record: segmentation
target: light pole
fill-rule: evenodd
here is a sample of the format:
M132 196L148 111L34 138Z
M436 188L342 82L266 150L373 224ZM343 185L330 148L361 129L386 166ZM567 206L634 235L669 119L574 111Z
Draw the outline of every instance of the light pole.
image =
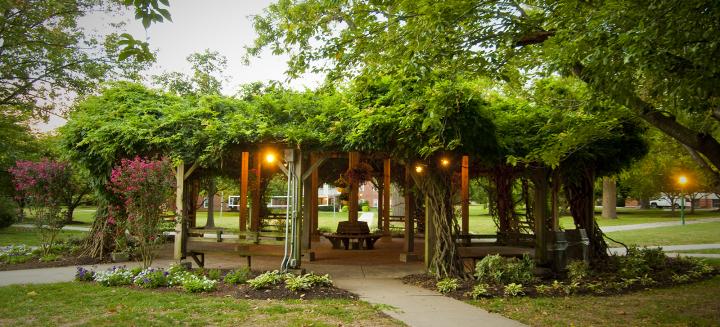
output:
M681 194L681 213L680 211L681 223L683 225L685 225L684 209L685 207L684 186L687 184L688 180L686 176L682 175L678 177L678 182L680 186Z

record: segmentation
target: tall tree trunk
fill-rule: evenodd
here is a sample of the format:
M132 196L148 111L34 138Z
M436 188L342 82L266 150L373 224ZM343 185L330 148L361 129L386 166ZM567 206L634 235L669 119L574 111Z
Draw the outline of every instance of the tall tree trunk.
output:
M641 209L649 209L650 207L650 198L648 197L643 197L639 199L639 201Z
M617 196L616 181L614 177L603 177L603 187L602 210L602 217L604 218L617 219L617 209L616 211L617 203Z
M580 228L585 229L590 243L589 248L589 253L591 264L595 265L604 262L608 257L607 249L608 247L603 237L603 234L596 222L594 218L594 205L593 200L595 175L593 170L588 167L578 171L574 171L572 176L563 175L566 196L570 205L570 209L576 228Z
M430 260L430 270L440 278L449 277L467 277L461 260L458 253L454 237L459 233L459 227L455 218L455 212L453 204L453 193L455 189L451 182L451 174L441 171L434 171L429 169L420 174L412 174L417 186L425 197L427 202L425 208L432 225L424 227L434 229L436 241L433 245L434 249L433 256Z

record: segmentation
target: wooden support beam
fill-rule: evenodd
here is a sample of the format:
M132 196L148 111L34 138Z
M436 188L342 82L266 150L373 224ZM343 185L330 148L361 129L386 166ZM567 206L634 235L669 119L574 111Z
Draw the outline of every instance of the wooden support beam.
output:
M383 234L386 236L390 236L390 220L389 222L390 210L391 176L391 166L390 159L385 159L383 162L383 193L382 206Z
M559 176L559 172L556 168L552 173L551 190L551 207L552 227L551 225L553 231L560 231L559 220L559 193L560 183Z
M184 229L182 225L184 221L183 217L184 211L184 203L183 199L184 189L184 164L181 160L176 168L176 213L179 217L176 220L175 228L174 251L174 259L179 262L184 257L183 248Z
M198 162L194 162L188 170L184 172L184 178L185 180L189 178L194 171L195 171L198 166Z
M358 222L358 217L359 185L357 180L353 180L350 184L350 191L348 211L348 220L351 222ZM353 169L359 164L360 160L360 154L357 152L349 152L349 169Z
M469 172L468 174L469 166L469 156L463 156L461 166L461 232L464 234L469 234Z
M311 236L312 240L319 241L318 220L318 198L319 178L318 169L319 165L315 165L318 160L314 152L311 156L311 173L310 177L311 189L310 197L311 205L310 218L311 226Z
M533 173L533 178L532 178L534 186L533 201L533 213L535 225L534 227L535 241L535 254L534 258L538 264L545 264L547 261L547 235L548 235L546 223L548 219L548 194L549 188L546 169L539 169Z
M239 217L239 231L247 231L247 225L248 218L247 201L248 179L249 163L249 152L242 152L241 163L240 190L240 197L238 205Z
M404 252L409 253L414 252L414 216L415 210L414 199L411 192L412 185L412 179L411 172L412 166L408 164L405 168L405 215L404 248Z
M254 182L252 186L253 188L252 198L251 217L251 231L258 231L260 226L260 209L261 193L260 195L262 172L261 174L262 162L262 157L259 151L255 155L255 167L256 173Z

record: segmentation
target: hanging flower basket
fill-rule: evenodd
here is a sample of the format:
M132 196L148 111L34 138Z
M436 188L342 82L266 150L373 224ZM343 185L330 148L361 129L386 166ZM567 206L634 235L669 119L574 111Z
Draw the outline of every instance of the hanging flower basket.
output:
M360 184L370 180L372 177L372 173L373 171L371 166L365 163L360 163L355 167L347 170L345 174L345 178L350 182L356 182Z

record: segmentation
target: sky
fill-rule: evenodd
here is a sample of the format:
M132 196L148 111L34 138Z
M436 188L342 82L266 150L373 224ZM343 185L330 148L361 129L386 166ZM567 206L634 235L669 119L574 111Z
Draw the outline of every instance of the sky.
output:
M252 45L255 35L249 16L259 14L273 1L267 0L175 0L170 2L170 10L172 22L155 23L146 32L139 21L135 20L131 11L117 13L121 18L125 17L128 24L124 29L138 39L144 39L147 35L151 48L157 51L156 64L147 72L147 76L174 71L190 74L190 67L186 60L187 55L205 50L217 51L228 58L228 68L223 75L229 76L229 81L224 85L223 93L230 96L236 92L238 85L256 81L286 81L285 74L287 57L265 53L250 60L250 65L245 65L242 60L244 53L244 46ZM84 28L102 33L110 20L118 20L105 13L99 13L87 17L77 22ZM314 88L320 84L322 76L310 74L289 82L289 86L295 89ZM64 124L64 120L53 115L47 123L39 123L34 126L37 131L50 131Z

